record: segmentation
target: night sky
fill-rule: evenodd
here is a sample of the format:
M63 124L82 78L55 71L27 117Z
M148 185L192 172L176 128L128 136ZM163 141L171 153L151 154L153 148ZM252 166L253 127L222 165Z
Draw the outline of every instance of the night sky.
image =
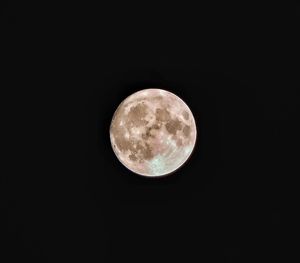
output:
M296 166L299 156L299 86L294 80L296 70L290 60L296 58L293 52L294 21L300 14L296 7L289 16L280 6L203 5L191 6L178 4L156 5L152 2L97 4L64 3L60 5L36 5L18 4L12 1L2 6L1 19L8 58L6 66L9 83L6 89L11 102L7 110L11 145L6 155L12 158L8 171L1 179L1 205L5 221L1 229L3 243L0 254L0 262L174 262L264 262L285 261L287 253L285 249L286 231L285 197L293 178L297 175ZM193 112L197 126L198 135L196 147L187 164L175 173L160 180L141 177L127 170L114 155L109 138L109 127L112 116L118 105L130 94L144 88L161 88L171 91L184 100Z

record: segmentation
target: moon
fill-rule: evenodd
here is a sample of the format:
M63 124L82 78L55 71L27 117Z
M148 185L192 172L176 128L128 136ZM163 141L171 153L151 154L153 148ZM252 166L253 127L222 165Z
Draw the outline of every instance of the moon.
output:
M175 171L187 161L193 151L196 141L197 131L194 117L190 109L184 101L174 94L168 91L160 89L145 89L132 94L121 103L115 112L112 119L110 127L110 138L112 147L115 154L119 160L126 168L139 175L150 177L157 177L170 174Z

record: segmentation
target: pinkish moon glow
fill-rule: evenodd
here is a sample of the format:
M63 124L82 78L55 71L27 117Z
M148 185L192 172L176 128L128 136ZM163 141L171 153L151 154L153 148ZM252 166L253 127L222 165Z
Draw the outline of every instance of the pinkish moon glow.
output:
M192 113L188 106L177 96L170 92L160 89L146 89L137 92L126 98L118 107L113 116L110 128L110 136L111 142L114 152L121 163L131 171L140 175L154 177L166 175L175 171L185 163L193 151L196 141L196 124Z

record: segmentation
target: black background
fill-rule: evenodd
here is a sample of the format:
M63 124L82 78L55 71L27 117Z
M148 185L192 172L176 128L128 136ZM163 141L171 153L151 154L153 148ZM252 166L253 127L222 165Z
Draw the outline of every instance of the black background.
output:
M280 6L208 6L166 5L150 3L81 4L37 5L18 4L13 2L3 5L1 21L6 34L7 52L9 59L5 67L9 70L8 96L13 99L8 108L11 140L7 156L13 156L13 161L8 163L9 170L3 178L1 190L4 215L7 219L2 231L3 243L1 255L9 258L2 262L106 262L168 262L176 259L180 262L270 262L274 260L284 260L287 254L282 236L288 234L283 222L287 177L296 176L295 163L299 158L296 138L299 134L299 92L292 76L297 72L292 63L296 53L292 52L296 8L289 14ZM198 136L196 148L187 164L176 173L160 180L150 180L133 174L120 164L111 149L108 130L115 109L123 99L134 92L145 88L163 88L175 93L189 105L197 122Z

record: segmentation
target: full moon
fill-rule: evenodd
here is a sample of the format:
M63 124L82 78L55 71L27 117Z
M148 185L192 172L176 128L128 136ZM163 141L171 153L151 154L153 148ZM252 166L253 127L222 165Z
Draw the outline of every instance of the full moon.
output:
M146 89L137 92L126 98L118 107L113 116L110 127L110 138L113 150L120 162L131 171L142 176L157 177L167 175L175 171L187 161L195 146L197 133L195 121L191 111L184 101L174 94L168 91L160 89Z

